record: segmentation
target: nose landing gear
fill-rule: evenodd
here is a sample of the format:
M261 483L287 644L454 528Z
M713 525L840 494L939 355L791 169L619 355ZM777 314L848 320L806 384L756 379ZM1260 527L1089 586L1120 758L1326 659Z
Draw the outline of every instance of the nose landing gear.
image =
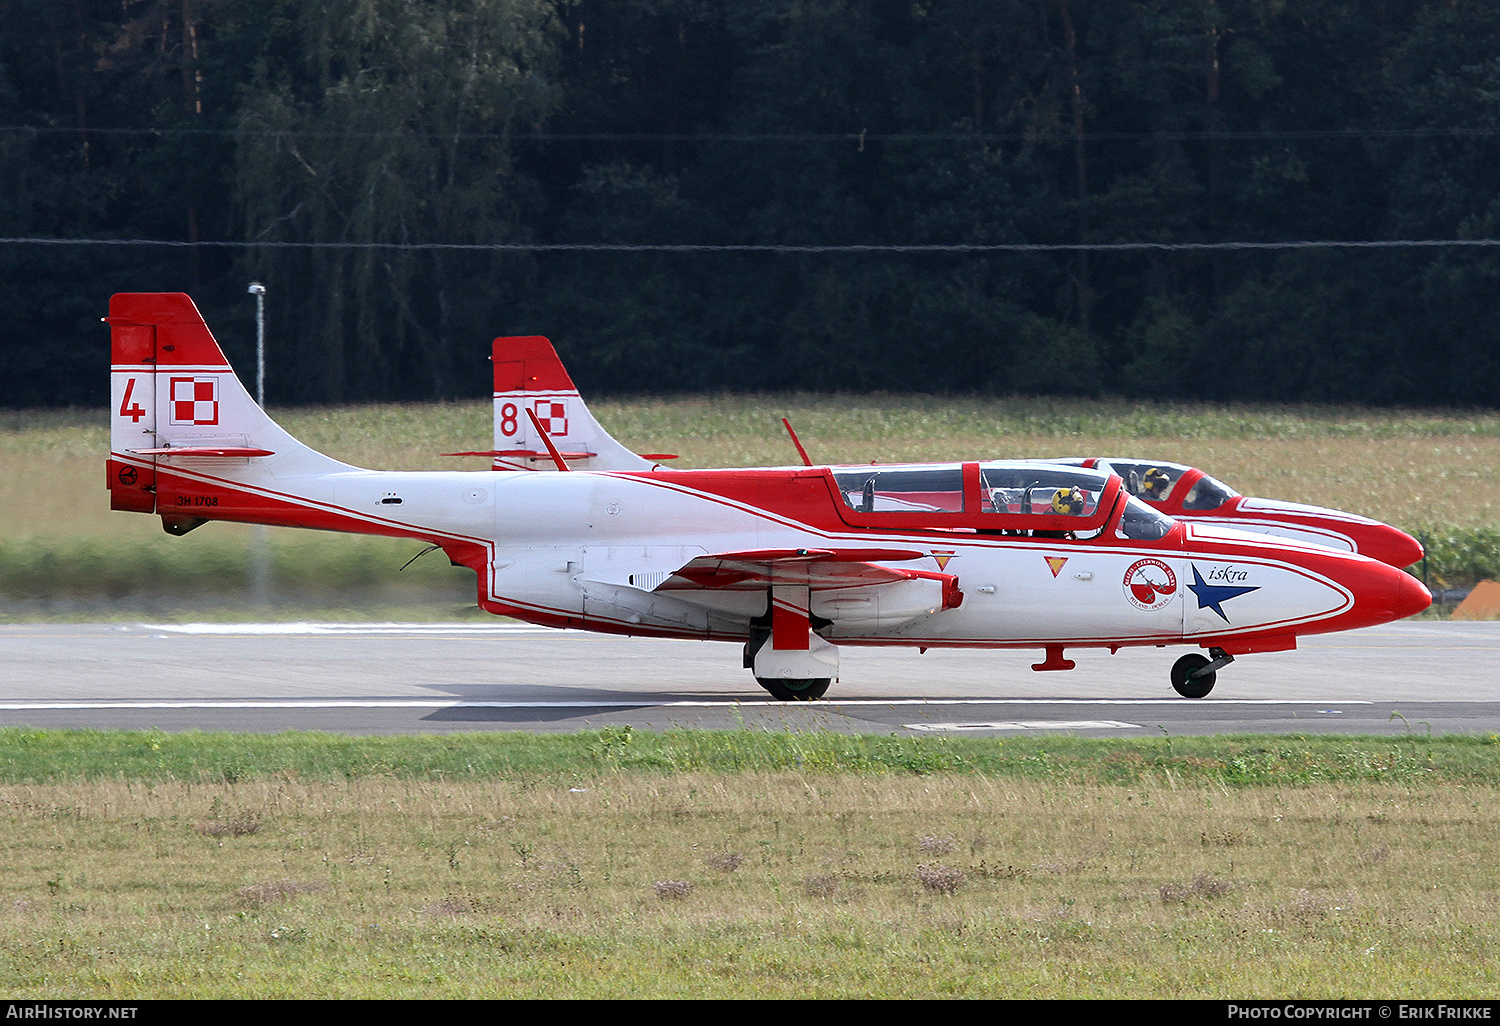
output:
M1229 664L1235 658L1220 648L1209 648L1211 659L1196 653L1183 656L1173 665L1170 676L1173 688L1184 698L1203 698L1211 692L1216 682L1217 670Z

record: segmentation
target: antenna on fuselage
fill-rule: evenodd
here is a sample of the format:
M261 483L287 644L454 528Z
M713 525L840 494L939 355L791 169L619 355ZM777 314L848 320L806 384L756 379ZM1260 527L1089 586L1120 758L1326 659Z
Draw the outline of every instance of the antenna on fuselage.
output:
M813 466L813 464L804 448L800 442L797 435L792 426L787 418L783 417L782 422L799 454L801 457L805 466Z
M566 472L570 470L564 458L552 440L547 429L543 426L533 410L528 407L526 412L536 430L540 436L558 471Z
M399 568L398 572L403 571L418 559L427 554L442 547L438 544L434 543L425 548L419 552Z

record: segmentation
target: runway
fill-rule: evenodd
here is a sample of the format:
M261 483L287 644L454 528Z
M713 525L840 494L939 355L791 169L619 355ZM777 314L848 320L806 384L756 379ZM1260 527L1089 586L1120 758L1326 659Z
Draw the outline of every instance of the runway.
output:
M1500 623L1412 621L1302 641L1299 651L1242 657L1219 673L1216 690L1202 701L1178 698L1166 679L1171 663L1189 648L1068 651L1079 667L1071 672L1033 672L1041 652L843 648L840 677L822 703L787 705L770 700L741 666L739 647L720 643L621 638L498 622L491 624L41 624L0 626L0 725L270 732L299 729L365 734L516 730L557 732L628 723L639 728L782 729L979 736L1058 731L1093 736L1146 736L1233 733L1405 734L1500 733Z

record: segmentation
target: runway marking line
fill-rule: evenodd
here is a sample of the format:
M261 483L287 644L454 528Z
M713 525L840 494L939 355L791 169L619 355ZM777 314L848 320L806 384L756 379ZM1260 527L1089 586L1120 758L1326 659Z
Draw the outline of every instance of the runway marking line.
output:
M955 732L989 730L1124 729L1143 729L1143 725L1111 720L1082 720L1078 721L1026 721L959 723L903 724L906 729L927 732Z
M682 700L660 701L622 700L511 701L427 699L199 699L32 701L0 703L0 711L147 709L233 709L420 708L446 709L461 708L524 709L609 708L728 708L738 706L836 710L845 707L1004 705L1116 705L1120 706L1177 705L1194 707L1240 705L1326 705L1326 701L1228 699L1204 703L1200 700L1168 699L860 699L803 704L727 698L720 700ZM1372 701L1357 701L1344 704L1373 705Z
M247 637L282 636L335 636L406 635L416 637L446 635L497 636L532 635L569 636L580 639L601 640L606 636L575 629L541 627L524 623L468 624L340 623L309 621L291 622L225 624L221 623L139 624L140 629L192 636ZM1431 646L1385 642L1375 638L1352 637L1337 639L1309 639L1309 647L1362 651L1423 650ZM1480 643L1444 646L1453 650L1494 651L1500 645ZM1428 627L1410 631L1416 635L1439 636L1447 633L1440 628Z
M389 634L423 636L446 634L499 635L526 634L568 635L595 637L588 632L571 629L539 627L523 624L464 625L458 624L339 624L308 622L287 623L215 624L139 624L142 630L197 636L309 636Z

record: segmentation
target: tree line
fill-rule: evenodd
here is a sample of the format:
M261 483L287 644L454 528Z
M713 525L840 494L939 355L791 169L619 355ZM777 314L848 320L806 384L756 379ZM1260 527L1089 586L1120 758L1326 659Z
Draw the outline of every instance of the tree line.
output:
M0 0L0 238L0 405L101 404L108 338L98 321L113 291L189 291L239 367L254 359L253 278L268 285L268 395L283 404L485 395L488 339L500 334L548 334L587 391L870 390L1494 407L1500 399L1500 253L1492 247L1408 243L1500 238L1500 6L1481 0L502 0ZM1383 243L1375 247L1290 246L1299 242Z

